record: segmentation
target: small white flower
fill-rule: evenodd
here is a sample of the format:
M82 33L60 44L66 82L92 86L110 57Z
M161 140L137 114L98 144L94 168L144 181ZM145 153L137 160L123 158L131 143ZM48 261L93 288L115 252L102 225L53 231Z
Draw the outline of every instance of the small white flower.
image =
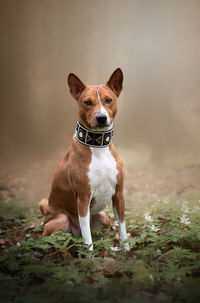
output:
M187 225L191 223L189 220L188 216L187 218L185 214L183 214L180 218L181 223L186 224Z
M189 213L190 211L188 207L189 206L183 205L182 204L181 211L185 213Z
M160 254L161 254L161 250L159 249L157 249L157 253Z
M158 232L160 229L156 227L154 226L156 225L152 225L151 227L150 225L150 229L155 232Z
M21 247L21 243L17 242L16 245L17 247Z
M112 228L114 230L116 230L118 228L119 224L117 220L113 223Z
M181 206L181 211L185 213L189 213L190 211L188 206L188 202L187 201L183 201L182 208Z
M117 247L111 247L109 248L113 251L120 251L120 248L116 246Z
M150 222L153 221L152 216L151 218L150 212L146 212L144 215L145 220Z
M200 206L196 205L194 207L194 211L199 211L200 210Z

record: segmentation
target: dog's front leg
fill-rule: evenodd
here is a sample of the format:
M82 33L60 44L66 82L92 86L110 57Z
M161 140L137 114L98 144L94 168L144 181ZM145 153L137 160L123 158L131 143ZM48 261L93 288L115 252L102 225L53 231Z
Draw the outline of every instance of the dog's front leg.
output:
M116 191L116 192L112 199L113 203L113 210L115 218L118 222L119 226L119 238L120 242L125 240L128 238L127 235L126 226L124 218L124 210L125 204L124 200L123 193L122 191ZM129 251L130 249L129 245L130 244L126 243L124 245L126 251Z
M90 199L80 199L79 196L77 201L78 211L78 215L80 227L82 235L83 238L86 244L90 245L89 250L93 251L92 239L91 235L90 220Z

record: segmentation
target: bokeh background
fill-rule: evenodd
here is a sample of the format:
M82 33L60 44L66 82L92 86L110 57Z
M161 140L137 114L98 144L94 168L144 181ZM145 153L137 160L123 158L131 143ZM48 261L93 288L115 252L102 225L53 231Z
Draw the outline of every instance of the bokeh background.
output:
M200 125L200 20L199 16L200 4L199 0L167 0L163 1L157 0L106 0L98 1L86 0L82 1L78 0L71 1L67 0L24 0L12 1L1 1L0 33L1 37L1 69L0 94L1 106L0 110L1 152L38 152L44 150L48 151L67 146L70 142L77 116L75 102L69 94L67 84L67 75L72 72L78 75L85 83L92 84L105 83L115 68L120 66L124 73L124 90L119 100L119 109L117 119L117 131L115 137L116 144L133 148L139 145L149 149L157 156L170 148L176 149L198 147L200 143L199 129Z
M0 0L0 35L1 39L0 58L0 116L1 166L8 174L2 173L3 182L8 182L13 174L19 178L29 180L24 186L28 190L35 179L34 193L43 180L43 188L47 188L43 174L45 164L36 161L42 155L47 167L46 174L51 177L56 165L49 170L51 160L55 157L57 164L71 140L77 117L76 101L70 96L67 84L67 77L70 72L76 73L85 84L98 84L106 82L115 68L120 67L124 73L124 89L119 99L119 107L116 123L114 141L124 162L135 167L137 160L144 165L149 161L156 163L166 162L170 158L178 159L184 155L195 156L199 164L200 130L200 34L200 1L196 0L100 0L57 0ZM24 160L31 156L33 160L31 169ZM28 174L32 168L35 172L35 178Z

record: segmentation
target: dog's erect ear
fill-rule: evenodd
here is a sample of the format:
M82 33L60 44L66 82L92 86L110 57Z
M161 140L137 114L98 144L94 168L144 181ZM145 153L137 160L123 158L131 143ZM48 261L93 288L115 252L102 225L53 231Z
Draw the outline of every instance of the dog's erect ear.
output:
M73 97L74 97L77 101L81 93L86 87L77 76L72 73L70 73L68 77L68 83L70 90L71 93Z
M119 68L117 68L113 73L110 78L106 85L114 92L117 97L119 96L122 89L123 78L123 74L121 69Z

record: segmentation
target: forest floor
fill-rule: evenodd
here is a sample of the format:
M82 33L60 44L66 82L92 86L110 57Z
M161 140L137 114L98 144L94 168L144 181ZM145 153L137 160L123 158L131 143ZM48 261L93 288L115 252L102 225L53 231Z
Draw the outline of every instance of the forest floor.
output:
M112 221L111 227L102 231L93 231L94 252L88 258L88 251L80 236L74 237L67 233L57 232L47 237L42 238L42 217L38 210L37 201L48 196L53 173L61 157L61 153L49 159L16 160L1 159L0 186L0 294L0 302L32 303L65 301L70 302L128 302L200 302L200 158L192 154L180 154L175 157L171 156L163 157L162 162L151 162L151 153L119 150L119 154L124 163L126 175L125 184L126 215L127 227L130 237L128 241L131 248L130 252L125 252L123 244L119 244L117 237L117 225L113 218L111 205L106 210Z

